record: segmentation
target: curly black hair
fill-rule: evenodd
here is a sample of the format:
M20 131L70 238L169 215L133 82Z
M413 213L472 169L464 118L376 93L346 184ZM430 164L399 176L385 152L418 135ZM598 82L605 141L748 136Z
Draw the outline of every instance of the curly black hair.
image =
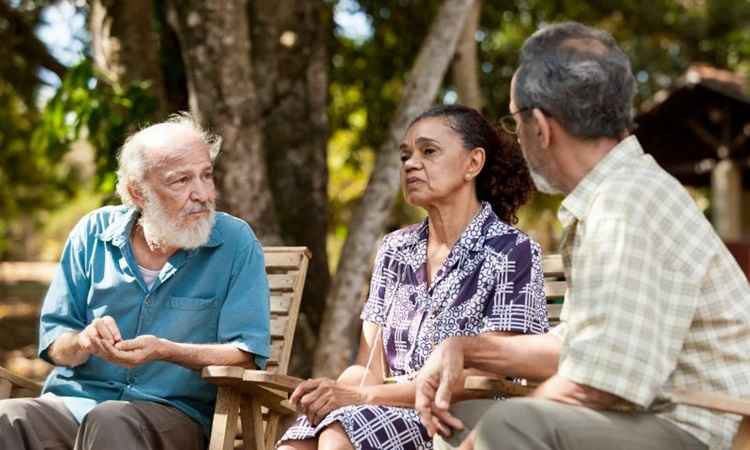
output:
M525 161L516 140L504 132L500 132L476 110L465 105L438 105L422 113L411 123L410 127L424 118L444 118L452 130L456 132L461 138L465 149L470 150L481 146L485 151L486 158L484 166L476 180L477 197L481 201L487 201L500 219L510 224L515 224L518 220L516 212L529 198L534 186Z

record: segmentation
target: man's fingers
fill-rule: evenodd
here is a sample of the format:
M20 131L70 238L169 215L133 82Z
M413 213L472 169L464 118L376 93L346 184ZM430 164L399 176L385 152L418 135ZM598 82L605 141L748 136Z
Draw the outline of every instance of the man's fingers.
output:
M104 320L100 319L96 319L92 324L96 330L101 339L109 342L114 343L115 341L111 331Z
M79 333L78 340L79 345L84 352L90 353L94 353L94 347L91 339L88 334L84 331Z
M452 432L436 415L432 415L432 421L434 426L437 433L446 438L450 437Z
M429 407L424 409L420 413L420 420L427 430L429 437L433 437L436 431L436 428L433 422L433 417L431 409Z
M114 343L122 340L121 334L117 325L113 318L109 316L102 317L102 321L112 337Z
M444 375L441 379L435 395L435 404L439 409L447 410L450 406L452 392L451 392L453 381Z
M462 421L450 413L450 411L436 409L433 412L434 415L439 418L440 421L449 427L454 430L459 430L459 431L464 429L464 425Z
M137 338L131 339L118 342L115 344L115 348L122 351L131 351L142 348L142 342Z

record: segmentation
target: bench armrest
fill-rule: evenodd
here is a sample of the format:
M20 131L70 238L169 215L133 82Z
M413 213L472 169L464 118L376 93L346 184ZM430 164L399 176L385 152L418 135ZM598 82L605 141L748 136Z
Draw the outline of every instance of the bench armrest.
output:
M262 370L251 370L233 366L208 366L202 370L202 377L207 381L215 385L229 387L258 399L267 408L285 415L296 414L295 410L287 399L289 394L304 380L299 378L281 374L277 374Z
M11 394L15 390L19 390L23 391L31 396L37 396L41 393L42 386L40 383L17 375L1 367L0 368L0 399L15 396Z
M476 376L467 376L464 383L464 388L468 390L483 391L489 394L500 394L506 397L515 397L528 395L539 385L535 383L521 384L505 378L498 377Z

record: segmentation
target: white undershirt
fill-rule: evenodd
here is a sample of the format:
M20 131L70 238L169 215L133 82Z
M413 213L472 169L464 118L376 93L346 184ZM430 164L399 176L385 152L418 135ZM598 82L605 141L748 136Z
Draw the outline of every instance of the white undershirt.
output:
M156 279L160 272L160 270L151 270L138 265L140 271L143 279L145 283L149 290L151 289Z

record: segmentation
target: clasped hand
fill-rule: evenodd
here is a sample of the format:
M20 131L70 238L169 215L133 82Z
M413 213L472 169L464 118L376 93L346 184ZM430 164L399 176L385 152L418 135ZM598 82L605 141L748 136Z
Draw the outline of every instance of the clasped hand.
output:
M78 346L85 352L115 364L130 368L155 360L162 359L164 355L164 341L154 335L144 335L128 340L123 340L116 322L109 316L105 316L93 320L83 331L78 334Z
M365 403L365 396L362 390L353 386L344 385L330 379L324 378L306 380L298 386L292 394L289 400L299 412L305 415L314 427L332 411L343 406L356 405Z

